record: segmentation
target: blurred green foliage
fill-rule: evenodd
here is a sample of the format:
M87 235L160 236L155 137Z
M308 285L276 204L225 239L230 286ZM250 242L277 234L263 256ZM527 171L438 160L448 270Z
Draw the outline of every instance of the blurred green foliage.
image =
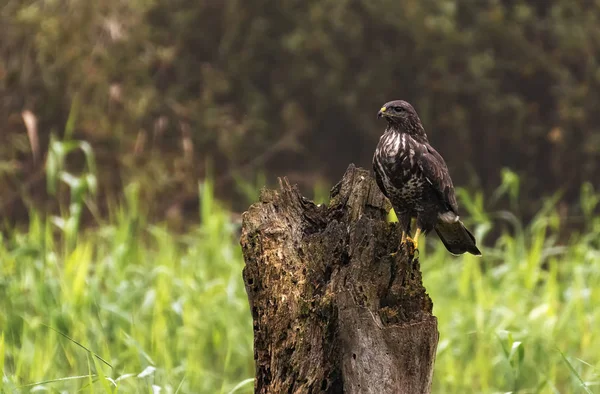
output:
M596 180L600 153L600 67L600 5L595 1L552 0L546 1L502 0L487 1L433 0L330 0L308 1L227 0L219 1L144 0L91 2L63 0L3 0L0 10L0 189L17 193L1 197L0 206L5 216L18 214L24 192L28 201L44 200L40 163L32 163L31 148L20 112L30 110L37 120L38 152L46 152L51 133L64 129L69 118L73 136L90 142L97 153L102 194L112 194L131 181L139 182L145 199L156 202L153 208L161 216L173 205L185 208L185 201L196 200L196 180L206 176L205 159L212 158L217 191L225 199L235 199L235 178L255 179L256 172L264 169L269 177L287 174L310 189L319 179L336 181L350 161L367 167L383 125L374 120L380 104L392 98L404 98L416 104L433 142L445 156L457 184L477 186L490 193L500 182L500 168L511 167L523 180L521 210L531 215L541 207L539 197L564 188L567 201L575 204L583 180Z
M0 392L16 393L33 391L119 393L155 392L178 393L251 393L253 383L252 324L241 274L243 260L238 242L238 228L214 198L212 182L202 183L201 200L198 223L185 234L173 233L161 225L148 225L147 208L140 200L137 183L126 188L123 204L111 206L110 215L95 228L73 232L70 227L56 224L70 222L72 209L50 218L31 211L28 227L6 231L0 242ZM492 228L504 228L497 240L484 246L482 259L467 254L453 259L436 238L426 249L423 241L420 256L424 283L433 300L440 333L433 383L434 393L594 393L600 385L600 308L600 217L587 215L581 231L560 239L561 218L554 200L549 200L526 227L510 211L487 212L481 193L472 194L461 188L459 196L470 217L469 225L480 240L486 239ZM590 183L581 187L581 205L593 212L600 203L600 194ZM518 180L507 174L498 194L518 190ZM81 189L70 202L82 206L94 191ZM83 182L91 174L86 171L73 179ZM69 182L66 190L80 183Z
M74 233L68 225L72 217L71 210L50 219L31 211L29 224L24 231L10 231L0 238L0 329L0 393L48 392L153 393L252 393L253 373L251 318L241 276L242 257L237 238L238 228L230 222L228 215L213 198L211 185L207 182L202 189L201 219L186 235L174 235L163 226L148 225L144 207L139 205L139 187L133 183L126 189L124 205L111 206L109 218L98 227ZM86 198L73 198L71 205L83 205ZM73 177L82 182L86 177Z
M593 1L328 0L313 1L219 0L107 0L100 2L61 0L0 1L0 217L28 223L22 228L4 225L0 238L0 391L15 392L36 389L73 391L91 385L100 392L150 390L154 384L168 392L250 392L252 375L251 324L239 271L243 264L231 216L212 197L255 199L257 188L277 175L288 175L325 202L326 184L338 179L350 161L367 167L383 125L374 120L379 105L395 97L414 102L434 144L445 156L457 185L477 186L478 194L460 188L459 195L479 239L485 239L484 260L463 256L450 265L444 249L422 250L424 281L433 298L441 335L433 389L440 392L593 392L600 383L600 339L597 334L600 279L600 231L597 165L600 159L600 67L600 5ZM157 216L176 221L189 216L197 224L185 234L172 234L162 225L149 225ZM560 229L574 219L571 209L556 201L563 198L574 207L582 225L567 236ZM86 215L94 215L94 229L81 226ZM72 341L76 341L111 364L111 368ZM523 226L519 216L532 218Z

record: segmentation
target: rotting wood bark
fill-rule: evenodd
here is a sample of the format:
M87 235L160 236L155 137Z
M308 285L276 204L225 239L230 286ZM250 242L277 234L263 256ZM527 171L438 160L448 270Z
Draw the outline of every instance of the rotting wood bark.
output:
M285 179L280 181L280 190L263 190L259 202L254 204L243 215L241 243L246 264L243 273L253 319L256 372L255 393L429 393L438 338L437 321L432 314L432 303L423 286L418 258L405 248L393 255L399 248L399 227L386 221L389 204L368 172L350 165L343 178L332 190L330 204L318 206L305 198Z

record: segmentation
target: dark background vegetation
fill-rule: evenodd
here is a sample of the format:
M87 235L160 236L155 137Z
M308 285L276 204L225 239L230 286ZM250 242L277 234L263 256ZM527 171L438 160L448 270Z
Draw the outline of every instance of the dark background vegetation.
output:
M510 168L520 176L522 185L519 217L526 219L541 206L541 197L562 190L564 215L578 215L577 201L581 184L587 180L598 186L600 150L600 4L591 0L518 1L394 0L226 0L185 1L181 0L27 1L1 0L0 11L0 215L7 221L25 221L29 206L47 207L44 161L50 138L88 140L97 156L100 202L119 197L123 186L134 181L141 185L141 197L150 203L151 214L158 219L197 209L198 180L210 175L214 178L218 197L239 213L248 203L239 185L244 182L259 186L262 172L270 183L278 176L287 175L306 191L338 180L350 162L369 168L372 153L384 126L375 116L382 103L400 97L413 103L422 117L432 142L445 157L457 185L480 189L489 194L500 185L501 169ZM82 164L76 154L69 161L75 172ZM24 120L36 120L28 127Z
M0 0L0 377L0 392L57 391L123 392L153 391L153 384L167 392L251 393L254 373L252 321L241 273L244 263L239 242L239 213L247 208L263 185L275 186L277 176L287 175L307 195L321 201L351 162L370 169L372 153L386 124L375 117L383 102L401 98L413 102L424 122L431 141L447 160L456 186L465 224L474 232L484 256L452 258L437 239L420 253L423 282L432 298L440 332L432 392L592 393L600 384L600 235L600 0Z

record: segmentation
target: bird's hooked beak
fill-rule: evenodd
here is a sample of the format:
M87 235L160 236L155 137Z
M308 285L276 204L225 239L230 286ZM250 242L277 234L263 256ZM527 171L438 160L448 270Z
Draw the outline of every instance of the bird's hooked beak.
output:
M387 109L384 105L379 111L377 115L378 119L379 118L383 117Z

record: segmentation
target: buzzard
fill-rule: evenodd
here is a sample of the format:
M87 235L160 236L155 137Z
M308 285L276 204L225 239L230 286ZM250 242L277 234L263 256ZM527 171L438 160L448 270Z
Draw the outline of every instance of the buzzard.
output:
M444 159L430 144L420 119L412 105L402 99L386 103L380 110L378 116L386 119L388 124L378 144L373 159L373 165L377 184L386 197L390 200L398 218L402 231L402 244L409 240L417 248L419 235L435 229L439 237L449 252L458 255L467 252L476 255L481 255L473 235L467 230L459 219L457 202L453 185ZM409 237L412 218L416 218L416 231L413 239Z

